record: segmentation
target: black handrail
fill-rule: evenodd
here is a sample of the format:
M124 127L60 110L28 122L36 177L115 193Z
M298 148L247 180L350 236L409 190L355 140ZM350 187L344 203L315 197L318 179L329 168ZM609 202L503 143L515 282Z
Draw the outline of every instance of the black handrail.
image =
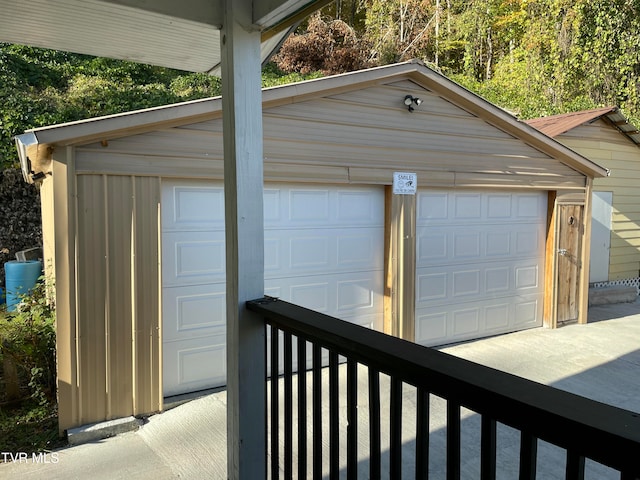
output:
M520 478L535 478L536 448L538 438L567 450L566 478L583 478L585 457L621 472L622 480L640 478L640 415L510 374L356 325L283 301L267 297L247 302L247 308L263 316L271 327L295 336L302 342L310 342L318 352L320 347L329 350L332 364L338 354L370 368L370 380L378 372L390 375L392 383L392 399L397 381L415 386L422 395L431 393L448 401L448 421L459 424L461 406L482 415L482 478L495 478L496 421L521 431ZM459 467L459 429L448 428L448 462L448 476ZM419 401L421 415L426 411L427 419L419 419L417 446L428 452L428 438L419 438L428 433L428 402ZM379 443L379 432L372 432L371 441ZM423 471L427 468L421 459L416 468ZM391 469L395 465L391 446ZM272 362L277 360L277 354L272 353ZM373 404L379 403L374 394ZM373 470L380 467L372 464Z

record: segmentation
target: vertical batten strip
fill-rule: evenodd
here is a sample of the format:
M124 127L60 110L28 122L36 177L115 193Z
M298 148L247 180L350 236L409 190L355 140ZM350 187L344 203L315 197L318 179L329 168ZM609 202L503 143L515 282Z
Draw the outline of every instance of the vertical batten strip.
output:
M103 229L105 252L104 260L105 260L104 272L105 290L104 315L104 346L105 350L103 359L104 363L105 379L104 392L106 403L106 407L105 418L112 418L112 394L110 386L111 380L110 355L111 342L110 333L110 304L111 300L110 281L110 266L111 258L109 254L110 249L109 234L110 233L108 216L109 216L108 178L104 173L101 177L103 189L102 208L103 206Z
M138 218L137 211L138 201L136 183L136 177L130 175L131 185L132 207L131 211L130 252L130 298L131 304L130 331L131 359L130 365L131 381L131 389L130 408L132 413L135 414L137 409L137 389L136 387L138 380L137 370L141 367L137 355L136 340L137 342L137 327L138 317L137 313L138 305L136 292L138 275L137 274L138 244L137 246Z
M154 316L154 324L151 328L150 336L149 340L150 344L151 354L149 360L153 369L152 376L155 382L155 387L152 386L151 397L158 410L164 409L163 400L163 349L162 340L163 336L162 295L162 233L161 210L161 200L160 202L162 188L161 177L156 177L154 194L155 224L151 231L155 232L156 242L155 262L157 285L157 299L156 306L157 310ZM265 353L266 351L266 334L265 336Z

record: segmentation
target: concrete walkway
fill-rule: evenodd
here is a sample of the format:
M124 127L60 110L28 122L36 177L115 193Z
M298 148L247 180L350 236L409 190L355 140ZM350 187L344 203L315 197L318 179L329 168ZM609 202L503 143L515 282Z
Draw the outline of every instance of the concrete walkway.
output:
M589 324L565 326L556 330L536 329L445 347L442 351L625 409L640 412L640 302L590 307ZM220 392L201 397L152 417L138 431L95 442L62 449L40 457L40 464L30 460L0 464L0 479L155 479L226 479L226 393ZM443 479L446 430L444 401L432 397L430 449L431 479ZM479 469L479 417L471 412L464 412L462 424L463 479L477 479ZM506 427L499 427L498 447L499 478L510 479L517 478L518 433ZM564 452L540 441L539 452L538 479L563 478ZM406 428L403 437L406 446L404 456L406 478L411 478L414 459L412 451L414 439L410 428ZM602 466L587 462L587 479L619 478L615 474ZM361 478L367 478L368 463L366 451L367 438L361 438L359 450ZM404 388L403 409L410 417L416 406L411 388ZM383 453L383 469L389 460Z

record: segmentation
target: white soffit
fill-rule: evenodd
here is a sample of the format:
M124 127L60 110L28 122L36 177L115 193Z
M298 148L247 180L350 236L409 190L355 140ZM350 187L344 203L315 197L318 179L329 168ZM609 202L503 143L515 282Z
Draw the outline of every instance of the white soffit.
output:
M218 73L220 64L220 30L222 14L222 3L211 0L182 0L178 2L166 0L29 0L0 0L0 42L14 43L96 56L114 58L196 72ZM273 0L261 7L262 23L256 28L277 30L275 34L262 44L262 60L266 61L290 31L286 28L276 28L279 22L285 22L297 12L309 12L327 2L308 0Z

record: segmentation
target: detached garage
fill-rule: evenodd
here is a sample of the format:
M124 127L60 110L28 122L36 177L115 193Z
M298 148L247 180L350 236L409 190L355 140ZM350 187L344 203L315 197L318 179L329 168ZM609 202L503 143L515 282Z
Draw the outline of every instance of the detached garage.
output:
M586 322L591 188L593 178L607 175L604 169L416 61L268 89L263 91L264 167L265 293L359 324L431 346L569 321ZM162 410L165 397L225 384L225 254L221 99L214 98L26 131L16 139L26 181L40 183L43 211L44 247L48 272L56 280L58 372L61 429L101 420ZM399 187L400 171L418 183Z

